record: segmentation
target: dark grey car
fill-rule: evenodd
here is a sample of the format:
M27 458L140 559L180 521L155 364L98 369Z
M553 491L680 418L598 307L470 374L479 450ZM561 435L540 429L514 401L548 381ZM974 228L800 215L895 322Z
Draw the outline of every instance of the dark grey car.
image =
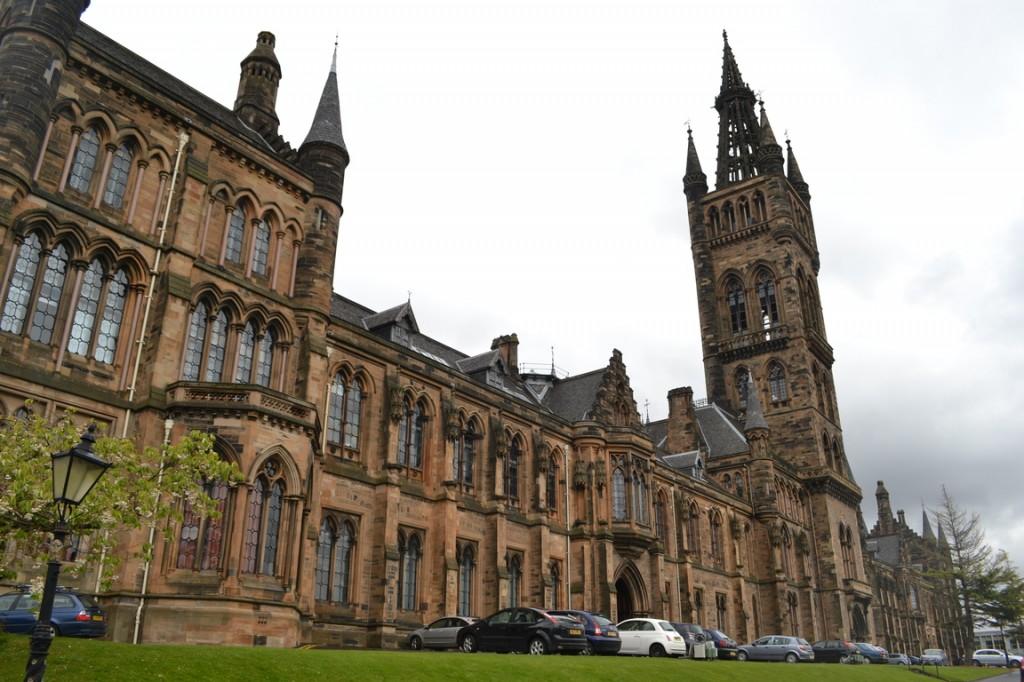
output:
M738 660L784 661L794 663L801 661L814 661L813 649L807 641L798 637L775 635L769 635L761 638L750 644L739 647L737 655Z
M463 629L479 619L472 617L445 617L435 621L410 633L408 641L410 648L414 650L429 649L440 649L457 648L459 644L459 635Z

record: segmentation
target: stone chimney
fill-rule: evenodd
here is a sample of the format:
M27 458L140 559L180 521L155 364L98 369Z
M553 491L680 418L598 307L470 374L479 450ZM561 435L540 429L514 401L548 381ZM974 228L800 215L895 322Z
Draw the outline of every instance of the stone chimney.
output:
M899 526L902 528L906 528L907 527L905 515L905 511L901 509L897 513Z
M879 529L882 534L892 534L894 521L890 501L889 494L884 485L883 481L879 480L877 483L876 494L876 500L878 512L878 525Z
M671 453L689 452L698 449L697 428L695 418L693 400L693 389L687 386L671 389L668 393L669 410L667 436L665 449Z
M518 349L519 341L516 333L497 337L492 342L491 350L498 350L508 372L515 377L519 377L518 358Z

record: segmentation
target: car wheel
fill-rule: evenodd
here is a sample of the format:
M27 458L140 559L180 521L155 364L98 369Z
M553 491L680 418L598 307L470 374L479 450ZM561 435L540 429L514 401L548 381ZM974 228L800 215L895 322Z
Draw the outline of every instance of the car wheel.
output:
M863 664L868 665L866 664L871 664L872 660L864 656L863 660Z
M423 647L422 639L418 636L413 636L410 640L410 648L417 651L421 650Z
M794 653L791 652L786 654L785 659L786 663L798 663L798 656Z
M584 648L577 653L580 655L587 656L595 654L594 653L593 649L589 641Z
M748 656L747 652L743 651L739 651L737 655L737 660L740 661L746 661L748 660Z
M1012 660L1009 665L1010 668L1020 668L1021 666L1021 661L1013 660Z
M981 667L982 663L978 660L976 659L972 662L975 667Z
M666 655L665 649L659 644L654 644L650 647L649 654L652 657L662 657Z
M535 637L530 641L528 651L530 655L544 655L549 651L546 643L541 637Z
M477 650L477 640L474 634L468 633L464 635L460 644L460 651L467 653L475 653Z

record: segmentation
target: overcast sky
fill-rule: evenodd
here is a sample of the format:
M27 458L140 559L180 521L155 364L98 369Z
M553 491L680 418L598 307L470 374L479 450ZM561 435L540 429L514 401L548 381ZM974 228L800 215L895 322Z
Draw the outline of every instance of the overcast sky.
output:
M378 310L400 303L410 292L422 331L469 354L483 352L500 333L518 332L521 362L554 362L574 373L604 366L614 347L622 350L641 411L649 399L652 420L667 415L666 391L684 384L705 395L683 185L686 121L691 120L705 170L713 181L717 115L712 108L721 73L721 30L727 27L744 79L763 96L777 135L788 129L811 193L821 260L820 283L847 452L863 494L867 524L875 523L875 481L884 478L896 507L919 529L922 505L935 505L943 483L961 503L981 513L991 541L1024 565L1024 478L1020 462L1024 437L1024 173L1019 119L1024 111L1024 13L1023 2L683 2L528 0L314 2L93 0L84 20L228 107L234 103L240 60L252 49L258 30L274 31L283 74L278 104L282 132L297 148L306 134L330 61L335 32L340 34L339 73L344 131L352 160L347 177L334 290Z

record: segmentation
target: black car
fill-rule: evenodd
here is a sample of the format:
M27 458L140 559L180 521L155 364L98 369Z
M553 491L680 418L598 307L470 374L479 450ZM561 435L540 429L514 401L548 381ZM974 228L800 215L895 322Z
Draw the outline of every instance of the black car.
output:
M509 608L500 611L467 627L460 635L459 648L468 653L479 651L510 652L526 652L536 655L551 653L578 653L586 648L588 643L582 622L566 616L552 615L542 609L528 608Z
M821 662L844 663L848 662L851 656L858 652L858 648L853 642L842 640L823 640L813 643L813 649L816 662Z
M622 644L617 627L608 619L600 615L585 611L571 610L555 610L547 612L551 615L571 617L579 621L584 627L588 642L588 646L579 653L583 654L608 654L613 655L618 653Z
M679 623L673 622L671 624L676 630L683 637L687 647L687 651L691 651L693 646L698 643L702 645L706 640L705 630L700 625L689 623Z
M855 645L866 661L866 662L873 663L887 664L888 658L887 652L883 649L872 644L863 642L856 642Z
M733 660L737 658L738 648L738 643L727 635L718 630L704 628L705 641L709 640L713 641L717 649L717 657L720 659Z
M106 632L105 612L96 604L92 597L64 587L58 587L54 599L51 620L56 635L83 637L103 637ZM36 625L37 619L38 602L29 592L26 587L0 596L0 630L8 632L30 634Z

